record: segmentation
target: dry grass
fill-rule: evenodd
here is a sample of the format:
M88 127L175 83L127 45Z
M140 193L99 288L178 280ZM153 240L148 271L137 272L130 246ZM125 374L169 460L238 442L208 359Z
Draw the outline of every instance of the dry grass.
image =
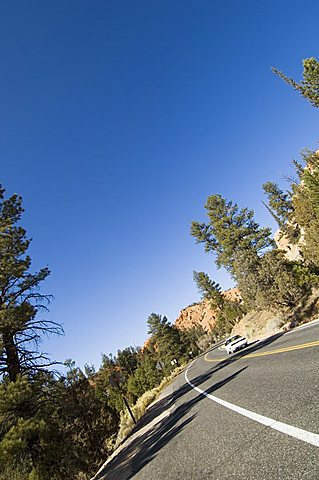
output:
M163 388L170 383L172 379L176 377L185 367L185 365L178 367L167 377L164 377L160 384L156 387L144 393L137 401L135 405L131 406L131 409L136 420L139 420L145 412L149 405L155 401L158 397ZM125 411L122 411L120 417L120 425L117 437L115 444L115 448L117 448L121 442L125 439L133 428L135 424L126 408Z
M266 337L281 331L286 331L297 326L317 318L319 311L319 289L313 289L312 294L297 305L294 310L285 314L281 313L275 314L269 311L251 311L246 315L236 324L231 333L232 334L238 334L246 337L250 341Z

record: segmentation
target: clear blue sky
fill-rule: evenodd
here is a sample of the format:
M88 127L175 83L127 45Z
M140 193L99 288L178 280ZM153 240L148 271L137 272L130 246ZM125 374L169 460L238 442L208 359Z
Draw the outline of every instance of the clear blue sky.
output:
M146 337L146 318L152 311L164 314L173 322L181 309L199 298L192 277L193 270L207 272L226 289L233 284L222 271L216 271L212 260L189 234L191 219L204 220L204 203L209 194L220 193L244 206L254 208L259 222L272 224L262 204L262 183L268 180L280 181L291 172L290 163L304 147L319 148L318 112L270 72L271 65L298 79L302 72L301 60L310 56L319 57L318 1L212 1L162 0L134 1L32 0L14 2L4 1L0 7L0 105L0 140L1 180L8 193L19 192L23 197L26 211L22 222L33 239L31 250L34 270L48 264L53 273L41 290L54 295L49 318L62 323L66 337L44 341L44 348L59 360L71 357L80 365L91 363L99 365L101 352L108 353L132 344L141 345Z

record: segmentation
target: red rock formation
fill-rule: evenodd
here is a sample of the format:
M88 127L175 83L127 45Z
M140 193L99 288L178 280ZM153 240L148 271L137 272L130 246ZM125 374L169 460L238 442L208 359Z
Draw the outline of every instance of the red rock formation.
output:
M191 329L192 327L200 325L207 331L211 330L215 324L218 311L212 309L209 300L205 300L192 305L182 310L179 316L175 322L176 327L182 329ZM240 301L241 299L240 294L238 288L233 288L222 293L228 299L232 301Z
M151 338L149 337L144 343L142 347L142 352L149 347L151 342Z

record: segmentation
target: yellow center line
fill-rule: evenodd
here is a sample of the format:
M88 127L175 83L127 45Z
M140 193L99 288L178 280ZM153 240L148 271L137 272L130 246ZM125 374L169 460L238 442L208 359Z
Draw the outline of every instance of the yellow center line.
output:
M251 358L264 356L277 354L296 350L313 347L315 346L319 346L319 340L315 341L303 344L295 345L278 349L263 352L255 353L244 355L239 359L244 358ZM232 357L227 357L216 359L211 359L207 357L207 356L209 352L205 355L204 359L209 362L218 362L226 360L230 358Z

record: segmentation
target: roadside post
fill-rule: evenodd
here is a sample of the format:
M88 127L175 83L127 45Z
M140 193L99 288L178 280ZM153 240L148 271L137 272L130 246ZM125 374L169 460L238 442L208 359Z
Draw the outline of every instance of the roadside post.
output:
M163 361L159 360L156 365L156 369L163 372L165 365Z
M118 372L114 371L110 374L109 378L109 382L112 387L116 388L121 392L123 400L125 404L134 423L135 424L137 423L134 416L129 404L129 403L124 395L120 385L120 383L124 380L122 375Z

